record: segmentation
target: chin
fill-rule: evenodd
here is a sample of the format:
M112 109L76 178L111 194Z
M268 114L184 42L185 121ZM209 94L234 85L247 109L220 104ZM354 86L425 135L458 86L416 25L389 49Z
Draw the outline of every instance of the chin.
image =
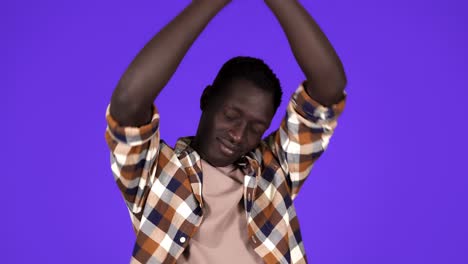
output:
M217 140L213 140L212 142L208 143L209 142L204 142L204 148L201 149L201 158L203 159L212 165L218 167L222 167L227 166L232 164L241 157L241 156L237 150L233 153L224 153L219 147L220 142Z

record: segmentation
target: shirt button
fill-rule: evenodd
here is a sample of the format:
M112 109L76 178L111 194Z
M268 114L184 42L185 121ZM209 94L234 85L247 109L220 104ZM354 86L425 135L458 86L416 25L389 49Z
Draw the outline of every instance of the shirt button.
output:
M251 195L252 194L248 193L247 198L250 203L251 200Z
M180 237L179 241L182 243L184 243L186 240L186 238L184 237Z

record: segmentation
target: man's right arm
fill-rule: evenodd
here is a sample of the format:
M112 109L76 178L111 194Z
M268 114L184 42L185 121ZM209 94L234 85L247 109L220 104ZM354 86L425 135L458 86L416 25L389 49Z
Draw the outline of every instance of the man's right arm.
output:
M111 168L118 186L132 215L132 220L135 229L139 227L139 220L148 194L154 181L154 165L157 161L160 149L159 122L159 115L153 103L156 97L166 84L193 42L209 21L229 1L225 0L212 1L208 0L195 0L145 45L130 65L122 77L113 94L110 105L106 111L107 128L105 135L106 141L111 153Z
M110 107L110 115L122 126L140 126L150 122L152 115L152 105L157 96L172 76L183 58L192 44L209 22L230 0L194 0L175 18L150 40L134 59L124 73L112 95Z

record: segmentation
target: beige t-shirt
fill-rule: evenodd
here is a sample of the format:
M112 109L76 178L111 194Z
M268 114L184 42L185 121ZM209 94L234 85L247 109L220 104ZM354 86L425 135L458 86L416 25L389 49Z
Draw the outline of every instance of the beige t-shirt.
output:
M240 169L237 169L232 165L225 167L213 167L202 159L203 183L202 193L205 205L203 220L196 234L191 239L188 246L179 259L177 263L181 264L186 263L202 264L219 263L228 264L232 263L238 264L263 263L263 261L254 250L249 243L247 231L247 222L243 202L243 181L244 176Z

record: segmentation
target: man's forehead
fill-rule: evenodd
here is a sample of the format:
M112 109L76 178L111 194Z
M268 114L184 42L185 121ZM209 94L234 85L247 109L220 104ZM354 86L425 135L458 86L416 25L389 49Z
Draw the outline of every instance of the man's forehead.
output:
M253 82L246 80L241 79L233 81L226 87L220 88L227 90L223 91L225 96L222 100L228 100L233 98L246 100L251 98L256 99L265 99L273 97L273 93L264 89L263 89L253 83Z
M274 113L274 109L272 95L266 91L256 88L249 89L245 87L234 92L224 95L221 104L223 108L230 109L241 112L250 117L268 125L273 117Z
M231 104L226 107L227 109L231 109L237 112L242 113L243 116L246 116L253 120L253 121L258 122L266 126L270 125L271 120L273 117L272 113L267 109L269 108L261 108L255 109L251 108L247 105L246 104L240 105Z

